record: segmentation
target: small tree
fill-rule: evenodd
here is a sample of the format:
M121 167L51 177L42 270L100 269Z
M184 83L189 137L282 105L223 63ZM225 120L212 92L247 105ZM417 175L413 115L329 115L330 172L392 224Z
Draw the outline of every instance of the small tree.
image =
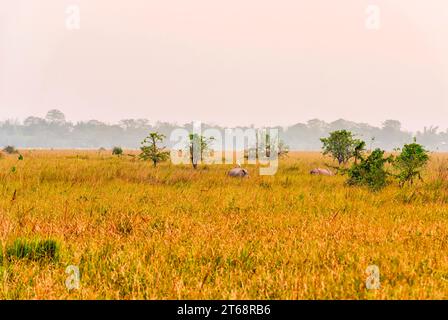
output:
M209 146L213 138L207 138L201 135L195 134L190 134L189 136L189 140L188 147L190 154L190 160L192 165L194 169L198 169L197 168L199 160L202 162L204 155L207 150L209 150Z
M159 147L157 144L163 142L165 136L157 132L151 132L149 136L144 139L142 143L140 158L143 160L147 161L149 160L153 162L153 166L156 167L158 163L165 161L169 158L169 152L165 151L165 147Z
M275 146L271 144L271 139L270 134L266 133L265 135L262 135L262 142L260 146L261 149L258 151L262 151L263 148L264 150L264 155L269 158L271 155L271 150L276 147Z
M348 174L348 179L347 183L350 185L363 185L368 187L372 190L376 191L381 189L387 185L387 178L388 174L385 168L385 164L392 161L392 157L384 158L384 151L379 149L375 149L367 158L360 158L360 163L354 163L351 168L347 170Z
M258 144L259 139L257 136L257 153L256 155L258 160L258 156L261 150L267 158L271 157L271 151L274 155L276 153L279 158L283 157L288 155L289 151L289 146L284 143L284 141L274 139L274 141L271 141L271 135L267 133L265 134L261 134L261 138L262 143Z
M289 146L287 145L281 140L278 144L277 151L278 157L280 158L288 155L289 151Z
M352 132L345 130L341 130L337 131L331 132L329 137L320 139L323 144L323 155L331 155L334 159L338 161L339 166L346 163L357 154L359 155L361 151L363 151L365 147L365 143L358 139L354 139Z
M363 157L363 153L365 150L366 143L364 141L358 140L357 144L355 145L353 155L354 159L354 163L357 164L358 160L361 160Z
M116 155L119 156L123 155L123 151L121 147L114 147L112 151L112 155Z
M402 149L401 154L397 156L394 163L394 168L399 171L396 176L399 180L400 187L406 183L413 184L415 178L418 177L421 181L421 171L426 165L429 159L428 151L424 149L422 145L416 143L414 138L414 143L410 144L406 144Z

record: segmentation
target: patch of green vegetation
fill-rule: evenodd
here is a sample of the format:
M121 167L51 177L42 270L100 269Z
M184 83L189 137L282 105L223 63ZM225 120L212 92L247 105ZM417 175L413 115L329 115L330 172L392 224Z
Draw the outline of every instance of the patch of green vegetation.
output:
M20 259L34 261L47 261L52 262L57 260L59 256L59 250L60 246L56 240L48 239L44 240L38 239L28 240L30 239L16 239L13 243L6 246L5 252L5 256L8 261L16 259Z
M123 154L123 149L120 147L114 147L112 151L112 155L122 156Z
M348 179L347 183L350 185L364 185L369 187L372 191L377 191L383 188L387 185L387 180L388 174L385 168L385 164L393 161L392 157L384 158L384 151L379 149L375 149L369 156L365 158L361 158L361 162L353 165L348 171Z

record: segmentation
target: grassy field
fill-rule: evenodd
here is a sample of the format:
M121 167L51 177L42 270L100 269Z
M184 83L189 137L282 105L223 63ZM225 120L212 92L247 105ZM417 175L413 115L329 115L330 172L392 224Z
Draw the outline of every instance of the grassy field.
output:
M448 299L448 155L433 154L422 183L401 189L394 183L376 194L362 188L344 186L344 177L309 176L309 169L324 165L326 160L318 153L294 153L282 160L277 175L270 177L260 177L256 166L247 166L251 174L249 179L230 178L225 175L230 166L202 166L197 171L187 166L174 166L167 163L156 168L130 157L111 157L109 152L63 151L24 151L24 161L18 161L17 155L3 156L0 161L0 236L2 251L0 259L0 299L408 299ZM67 290L65 269L70 265L78 266L81 272L80 290ZM377 290L366 289L366 267L377 264L380 271L381 288ZM48 256L39 254L32 245L25 246L35 255L17 249L21 243L38 243L45 240L43 252L49 252Z

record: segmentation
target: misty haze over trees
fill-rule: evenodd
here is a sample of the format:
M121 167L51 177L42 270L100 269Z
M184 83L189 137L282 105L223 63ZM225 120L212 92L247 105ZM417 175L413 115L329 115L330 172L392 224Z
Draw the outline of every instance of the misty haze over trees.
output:
M156 131L166 136L165 145L169 148L174 142L168 141L172 130L179 128L179 125L162 122L151 123L146 119L125 119L116 124L108 124L95 120L73 123L67 120L64 114L58 110L50 110L44 118L36 117L28 117L22 123L15 120L7 120L0 123L0 146L12 145L21 148L83 148L90 149L120 147L134 149L140 148L140 142L147 136L149 132ZM291 150L320 150L322 145L320 139L328 135L332 131L344 129L352 131L357 137L366 141L368 149L379 148L391 150L413 141L413 137L428 150L437 151L448 151L448 129L440 132L437 127L430 127L416 133L403 131L400 122L396 120L385 120L381 128L364 123L358 123L347 121L342 119L329 123L314 118L306 123L299 123L285 128L279 127L280 137ZM223 131L225 127L203 124L202 129L213 128ZM191 131L192 123L181 126ZM244 129L250 127L238 127Z

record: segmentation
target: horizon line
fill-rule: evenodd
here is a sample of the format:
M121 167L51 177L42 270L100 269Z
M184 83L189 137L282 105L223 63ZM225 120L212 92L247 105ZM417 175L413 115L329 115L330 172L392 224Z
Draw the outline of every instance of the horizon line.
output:
M217 126L221 128L279 128L287 129L299 124L308 125L308 122L315 120L321 121L327 125L330 125L336 122L341 121L348 122L355 125L365 125L374 128L383 129L383 123L390 120L399 122L401 126L400 129L401 132L412 133L424 132L428 128L437 128L437 131L441 132L448 131L448 126L444 130L439 127L441 126L434 125L424 126L420 129L414 130L407 129L403 127L403 123L399 120L395 119L385 119L382 121L380 126L363 121L359 122L341 118L331 121L323 120L319 118L312 118L303 122L301 121L296 122L285 125L278 124L274 125L245 124L231 125L221 124L214 121L206 121L192 120L180 123L179 121L159 120L152 120L144 117L140 118L139 117L133 118L129 117L114 121L107 121L96 119L70 120L65 120L65 123L69 123L75 125L81 123L87 123L91 121L96 121L109 126L120 125L120 121L131 120L146 120L150 126L155 126L158 124L168 124L174 126L184 127L192 124L196 122L209 126ZM44 117L31 115L24 118L4 118L0 120L0 123L10 122L15 123L19 122L22 126L25 120L32 117L46 120L46 117Z

